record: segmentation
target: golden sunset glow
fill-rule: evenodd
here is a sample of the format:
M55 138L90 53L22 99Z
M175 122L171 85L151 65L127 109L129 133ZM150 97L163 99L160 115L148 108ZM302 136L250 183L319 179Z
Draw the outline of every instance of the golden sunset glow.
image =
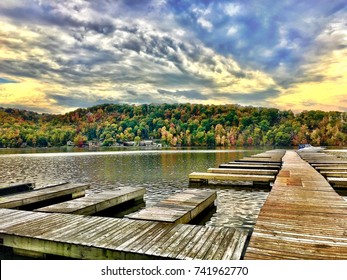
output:
M282 4L276 5L276 12L289 13L282 21L273 22L272 1L267 1L267 11L262 14L253 14L252 5L244 6L242 1L236 1L233 9L223 1L217 5L211 4L206 6L193 0L183 8L164 0L157 7L153 1L150 14L146 14L146 9L119 1L115 6L105 2L102 10L88 2L65 2L48 1L43 5L36 1L28 8L25 1L1 1L0 6L1 23L0 38L0 106L24 108L40 112L60 113L104 103L128 103L132 104L155 103L236 104L290 109L296 112L304 110L347 111L346 89L347 57L345 49L347 33L343 20L346 16L345 10L329 3L321 3L304 11L305 5L294 7L290 14ZM160 21L165 16L166 22ZM182 19L191 18L189 22Z

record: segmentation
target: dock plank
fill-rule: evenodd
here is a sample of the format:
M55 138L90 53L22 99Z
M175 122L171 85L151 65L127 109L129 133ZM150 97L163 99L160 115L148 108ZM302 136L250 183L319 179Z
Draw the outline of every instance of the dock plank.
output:
M335 186L342 187L347 187L347 178L337 177L327 177L328 182L333 185Z
M258 164L244 163L224 163L219 165L219 168L223 168L238 169L263 169L278 170L281 168L280 165L270 164L262 164L256 163Z
M194 258L199 259L205 259L205 257L213 245L213 242L218 241L220 242L220 239L217 239L220 234L221 236L222 228L214 228L212 232L204 244L197 253Z
M208 260L212 260L219 248L222 248L222 242L226 235L228 231L226 228L221 228L220 232L212 242L211 246L210 247L206 253L204 257L204 259Z
M47 188L37 189L27 192L9 195L8 196L0 197L0 208L17 208L29 206L33 204L65 196L71 196L72 199L75 193L76 194L83 196L86 189L90 187L88 184L64 184L66 185L61 185Z
M189 231L181 241L180 243L176 245L176 247L172 249L172 250L168 256L171 259L176 259L178 254L190 243L193 238L198 232L200 230L200 226L196 226Z
M321 174L326 177L332 177L347 178L347 171L320 171L320 175Z
M135 213L125 216L130 219L145 220L167 222L178 224L179 223L188 223L196 217L202 212L210 206L213 205L214 201L216 198L216 191L191 189L189 189L179 193L175 194L153 206L139 211Z
M267 162L260 163L255 161L254 162L252 161L233 161L226 163L229 164L233 165L233 164L242 166L245 165L249 165L251 166L256 165L263 166L265 167L271 165L269 166L273 166L280 167L282 163L280 162L265 163Z
M255 157L246 157L244 158L235 160L235 162L244 162L249 163L249 162L261 164L276 164L281 162L281 160L280 158L276 159L267 158Z
M106 191L79 198L73 200L67 201L52 205L36 209L34 210L40 212L65 213L85 215L91 215L123 203L136 199L142 198L145 193L145 188L135 187L125 187L114 190Z
M247 237L248 235L248 231L244 230L237 230L232 238L232 240L229 244L226 251L223 256L223 260L234 259L232 260L237 260L241 254L243 250L243 246L240 246L239 241L242 240L242 242L246 242ZM230 245L231 243L232 245L232 246Z
M278 170L274 170L268 169L270 170L258 169L239 169L221 168L210 168L206 171L212 173L232 174L254 175L276 175L278 172Z
M225 174L221 173L201 172L194 172L190 174L189 175L189 179L190 181L201 180L206 180L227 181L242 181L261 182L265 182L269 183L274 181L275 180L275 176L271 175L264 175L242 174Z
M139 253L144 254L153 255L154 248L156 248L156 243L158 242L162 242L160 241L172 228L172 224L166 223L158 223L158 227L152 230L154 231L150 233L150 234L143 238L143 242L141 243L135 243L131 250L133 250Z
M207 229L203 231L199 238L192 247L189 251L185 257L185 259L191 260L195 259L195 258L200 250L203 248L205 243L209 238L214 230L212 227L207 227Z

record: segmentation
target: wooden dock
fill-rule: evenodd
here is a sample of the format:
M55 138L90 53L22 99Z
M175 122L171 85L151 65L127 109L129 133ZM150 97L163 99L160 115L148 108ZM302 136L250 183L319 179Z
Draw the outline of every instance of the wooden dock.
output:
M278 163L281 164L282 162L282 157L284 156L285 152L285 150L282 150L278 149L276 150L272 150L264 152L259 154L253 155L250 157L243 157L245 158L235 160L235 162L253 162L269 164L274 164Z
M313 166L316 170L320 171L321 170L332 170L343 171L347 171L347 165L325 165L323 166Z
M241 159L237 159L236 158L235 163L245 162L243 163L249 163L249 162L261 164L276 164L280 162L278 159L264 158L265 157L260 158L254 157L246 157Z
M325 178L327 179L327 180L333 187L338 188L347 188L347 178L345 177L331 177L329 176Z
M337 189L343 189L347 188L347 161L341 159L334 155L328 154L324 152L319 153L312 153L305 155L301 155L301 157L313 166L316 170L320 172L333 187Z
M115 190L105 191L87 196L67 201L37 209L35 211L55 213L64 213L86 215L92 215L118 205L137 199L143 199L143 195L145 194L145 188L137 187L123 187Z
M264 162L260 163L256 161L230 161L232 162L228 162L228 164L235 165L243 166L244 165L254 165L265 166L263 167L270 165L277 166L281 166L282 163L280 162L274 162L270 163Z
M334 177L347 178L347 170L345 171L337 171L339 170L332 171L330 170L326 171L322 170L321 172L320 170L320 174L321 174L325 177Z
M13 184L0 185L0 196L2 196L12 194L29 191L33 190L35 186L35 184L31 182L25 182L21 183L11 183Z
M189 182L191 183L200 182L204 184L208 184L209 180L220 181L240 181L253 182L254 185L259 185L257 184L264 185L264 184L268 185L275 180L275 176L267 175L258 175L236 174L223 174L219 173L203 172L194 172L190 174L189 175Z
M249 230L229 228L200 226L194 225L165 223L159 222L77 215L68 214L35 212L7 209L0 209L0 236L3 246L12 247L15 253L28 255L39 258L44 258L48 254L78 259L89 259L93 260L106 259L150 259L154 260L163 259L194 260L236 260L240 259Z
M138 212L125 216L130 219L165 222L177 224L183 224L191 222L195 218L205 210L212 206L217 196L216 191L193 189L189 189L182 192L175 194L153 206L148 208L143 209Z
M245 169L239 168L241 169L220 168L210 168L206 171L212 173L232 174L236 174L253 175L276 175L278 172L278 170L264 169Z
M281 161L284 151L282 150L272 150L260 154L254 155L251 157L246 157L242 159L224 164L220 164L218 168L210 168L205 172L194 172L189 175L189 184L207 184L211 181L236 182L251 182L255 185L262 186L270 186L281 167L282 161Z
M274 170L272 169L279 170L280 170L281 166L280 165L268 164L261 164L257 163L257 164L250 163L246 164L238 163L225 163L219 165L219 168L239 169L241 168L244 169L267 169Z
M5 208L28 209L34 209L36 205L43 204L48 204L52 202L52 200L66 200L81 197L85 195L85 190L89 188L89 185L85 184L64 184L45 188L37 189L27 192L21 193L0 197L0 208Z
M328 182L312 167L308 163L301 159L295 151L287 151L283 159L282 169L277 176L270 193L259 215L245 255L245 259L325 259L347 259L347 202L335 192Z

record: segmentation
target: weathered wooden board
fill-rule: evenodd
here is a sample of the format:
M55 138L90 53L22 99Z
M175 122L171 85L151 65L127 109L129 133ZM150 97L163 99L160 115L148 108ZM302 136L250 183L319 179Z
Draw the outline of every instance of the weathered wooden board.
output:
M263 163L272 164L281 163L281 159L279 158L277 159L265 158L247 157L244 158L235 160L235 162L244 162Z
M50 254L79 259L153 259L215 259L240 259L245 244L248 231L240 229L202 226L179 224L178 225L159 222L111 218L66 214L25 211L9 209L0 209L0 235L4 246L11 247L16 252L34 257L44 258L46 254Z
M226 168L241 169L239 168L246 169L263 169L278 170L280 169L280 165L266 164L246 164L238 163L232 164L228 163L230 164L221 164L220 163L219 168Z
M347 178L335 177L327 177L328 182L331 184L335 186L338 186L343 187L341 186L347 187Z
M85 190L89 188L89 184L67 184L46 188L36 189L32 191L28 192L10 195L4 197L0 197L0 208L16 208L26 206L40 202L60 197L67 196L71 196L71 198L79 197L85 195Z
M320 174L321 174L326 177L332 177L347 178L347 171L331 171L333 170L326 171L322 170L321 172L320 170Z
M347 165L345 166L330 166L318 167L314 168L320 172L321 171L340 171L347 172Z
M57 213L65 213L87 215L91 215L132 200L142 198L145 193L145 188L137 187L124 187L114 190L106 191L99 193L56 204L36 209L35 211Z
M327 181L311 166L299 157L295 151L287 151L284 157L282 169L277 176L270 193L260 212L246 252L245 259L347 259L347 202L335 192Z
M216 197L216 191L204 190L193 189L189 189L179 193L175 194L153 206L142 210L138 212L127 215L126 217L131 219L144 220L167 222L178 224L181 223L188 223L206 209L213 204Z
M326 165L324 164L335 165L347 165L347 161L343 160L330 160L322 159L318 160L319 159L315 160L307 161L310 162L313 166L313 164L317 165L321 164Z
M263 153L257 154L250 157L243 157L245 158L234 160L237 162L247 162L258 163L277 164L281 164L282 162L282 157L284 156L285 152L285 150L271 150L273 151L268 151Z
M229 164L233 165L233 164L242 166L243 165L254 165L265 166L269 165L278 166L280 167L282 163L281 162L267 163L262 163L250 161L243 161L245 162L239 161L233 161L226 163Z
M189 179L190 181L201 180L207 180L228 181L242 181L261 182L265 182L269 183L274 181L275 180L275 176L268 175L264 175L232 174L222 174L218 173L202 172L194 172L190 174L189 175Z
M240 169L220 168L210 168L206 171L213 173L231 174L235 174L254 175L276 175L278 172L278 170L274 170L268 169L270 170L258 169Z

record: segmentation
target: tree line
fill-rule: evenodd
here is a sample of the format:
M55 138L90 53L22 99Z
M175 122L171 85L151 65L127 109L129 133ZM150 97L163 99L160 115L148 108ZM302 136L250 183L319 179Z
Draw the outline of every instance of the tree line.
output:
M168 104L147 104L139 105L117 104L105 104L88 108L78 109L69 113L57 115L49 114L40 114L30 111L7 108L0 108L0 148L29 146L34 147L63 146L70 142L77 146L81 146L89 141L96 141L102 145L108 146L129 141L138 142L142 140L153 139L167 146L259 146L263 145L280 146L295 146L301 143L311 143L312 145L337 146L347 145L347 112L304 111L295 115L291 110L282 110L271 108L232 105Z

